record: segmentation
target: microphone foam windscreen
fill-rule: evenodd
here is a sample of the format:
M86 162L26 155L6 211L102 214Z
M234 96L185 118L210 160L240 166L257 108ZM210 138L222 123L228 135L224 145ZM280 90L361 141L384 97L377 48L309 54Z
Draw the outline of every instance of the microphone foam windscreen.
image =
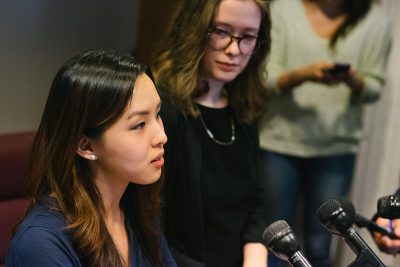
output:
M277 235L280 235L281 233L289 231L291 229L287 222L283 220L278 220L267 227L264 231L262 237L265 242L265 245L266 243L268 247L269 245L273 239L275 239Z
M390 198L388 197L383 197L379 198L377 203L378 210L381 209L386 209L389 205L390 207Z
M355 211L354 205L348 200L346 198L340 197L335 197L335 198L341 205L343 209L350 218L353 221L355 217L356 212Z
M378 211L377 215L380 217L391 219L399 219L400 217L400 199L395 195L390 195L379 198L377 204L377 211Z
M389 195L387 196L386 196L379 198L377 203L378 210L381 209L389 209L393 207L394 206L398 206L399 200L397 196L393 195Z
M354 220L355 215L355 211L354 207L351 202L350 203L347 199L340 197L334 197L325 202L318 210L318 215L322 222L326 222L329 218L339 210L342 209L348 216L351 220Z
M341 206L339 202L335 199L329 199L321 205L317 212L319 217L320 218L322 222L326 222L332 215L335 212L339 209L341 208Z

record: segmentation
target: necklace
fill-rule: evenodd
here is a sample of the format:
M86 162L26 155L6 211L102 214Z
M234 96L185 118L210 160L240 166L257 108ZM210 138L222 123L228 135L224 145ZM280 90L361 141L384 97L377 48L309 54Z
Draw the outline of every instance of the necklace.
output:
M208 128L200 112L199 117L201 122L209 137L216 143L220 145L224 145L227 146L232 145L235 140L235 126L234 121L232 116L231 118L231 138L229 142L226 142L220 141L214 137L214 136L210 130Z

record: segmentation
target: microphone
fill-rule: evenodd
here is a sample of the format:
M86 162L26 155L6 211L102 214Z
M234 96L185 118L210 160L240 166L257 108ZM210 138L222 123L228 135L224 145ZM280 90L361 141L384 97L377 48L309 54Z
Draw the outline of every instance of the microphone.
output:
M373 232L377 232L389 237L389 238L394 239L398 239L398 238L395 234L380 226L373 221L366 218L356 213L355 216L355 223L358 227L363 228L361 227L366 227L369 231Z
M390 195L379 198L377 204L377 215L380 217L388 219L399 219L400 217L400 200L397 196L393 195Z
M384 267L385 266L382 261L378 258L372 250L365 242L359 234L352 228L355 218L355 213L354 206L348 201L343 198L336 197L328 200L318 209L318 215L323 225L332 233L343 237L346 242L357 256L356 260L352 266L372 266L376 267L380 266Z
M290 226L284 220L280 220L273 223L265 229L262 235L263 240L265 245L279 258L285 261L289 261L292 266L297 267L312 267L312 266L305 257L300 251L300 246Z

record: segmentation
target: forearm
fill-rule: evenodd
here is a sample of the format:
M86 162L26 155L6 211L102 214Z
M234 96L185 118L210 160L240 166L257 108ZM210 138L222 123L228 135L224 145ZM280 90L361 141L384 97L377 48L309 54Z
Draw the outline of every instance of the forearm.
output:
M287 92L292 89L300 85L304 82L309 81L328 84L331 82L332 78L327 71L333 67L333 64L325 61L320 61L298 68L297 68L282 74L278 79L277 84L279 88L280 88L282 92Z
M306 81L306 78L302 69L296 69L291 71L290 71L281 75L278 79L277 84L282 93L290 91L290 90Z
M244 259L243 260L243 267L267 267L267 253L268 255L267 249L263 244L259 243L246 243L243 248Z

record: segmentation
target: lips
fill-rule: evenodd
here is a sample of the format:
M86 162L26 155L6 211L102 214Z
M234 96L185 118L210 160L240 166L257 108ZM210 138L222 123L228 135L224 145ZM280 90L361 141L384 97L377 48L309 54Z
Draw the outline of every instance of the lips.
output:
M160 152L162 153L159 153L155 159L151 161L151 164L156 167L159 168L161 168L164 164L164 157L163 159L164 152Z
M217 62L218 65L221 70L227 71L231 71L238 70L236 69L240 66L237 64L226 62Z

